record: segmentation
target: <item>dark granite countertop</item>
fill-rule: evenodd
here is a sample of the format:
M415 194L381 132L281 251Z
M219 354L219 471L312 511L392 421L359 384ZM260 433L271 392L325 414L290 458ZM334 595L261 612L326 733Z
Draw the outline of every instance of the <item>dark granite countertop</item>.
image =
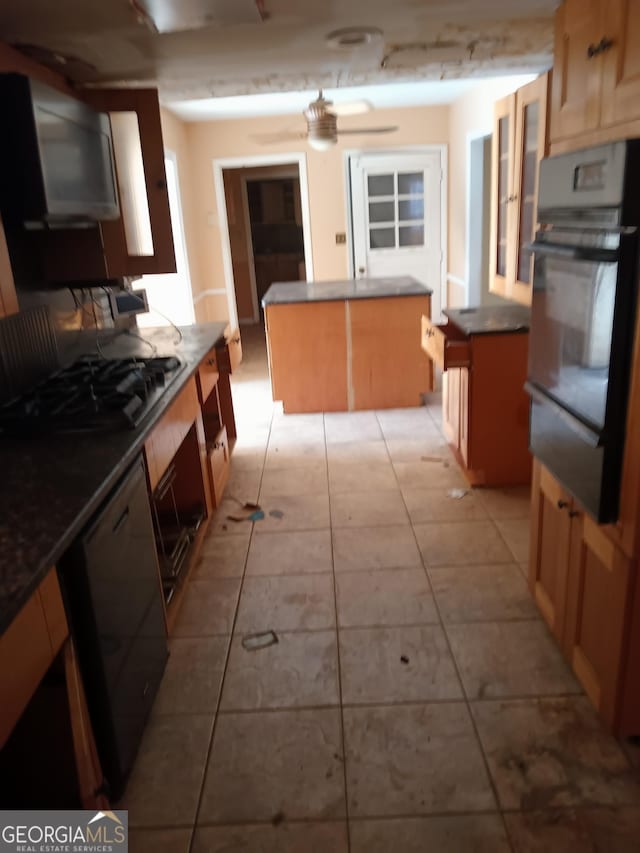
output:
M530 323L530 309L522 305L505 301L504 305L494 305L471 308L454 309L444 308L443 312L451 322L467 335L521 333L528 332Z
M226 323L208 323L181 328L182 342L175 328L139 329L138 333L155 347L158 355L176 355L184 362L184 368L137 429L104 433L61 435L25 439L1 438L0 443L0 469L2 473L0 492L0 635L4 632L28 597L81 531L143 448L145 438L192 375L210 348L223 337ZM125 334L113 339L113 331L104 331L99 338L104 356L115 358L131 355L150 356L152 349L139 338ZM69 332L75 337L68 352L96 352L96 333Z
M433 290L410 276L397 276L399 277L347 279L336 281L307 282L305 281L272 283L262 299L262 306L282 304L379 298L402 296L431 295Z

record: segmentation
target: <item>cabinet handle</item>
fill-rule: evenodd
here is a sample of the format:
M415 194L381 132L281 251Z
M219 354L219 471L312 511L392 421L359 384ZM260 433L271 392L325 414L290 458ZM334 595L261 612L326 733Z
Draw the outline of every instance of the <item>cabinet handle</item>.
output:
M435 333L433 329L427 329L425 332L425 337L428 337L426 338L432 337Z
M557 505L558 509L563 509L568 507L569 503L564 500L560 499L557 501Z
M211 358L207 360L207 365L212 367L216 367L216 363L215 358Z
M589 43L587 50L587 54L588 60L609 50L614 45L614 41L604 36L597 44Z
M580 511L576 510L570 510L568 514L570 518L575 518L580 516L581 515Z

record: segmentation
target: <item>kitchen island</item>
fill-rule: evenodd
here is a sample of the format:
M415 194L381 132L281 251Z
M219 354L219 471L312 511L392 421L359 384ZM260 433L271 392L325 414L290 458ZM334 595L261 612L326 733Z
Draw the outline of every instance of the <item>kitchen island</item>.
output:
M422 346L426 353L443 371L443 431L469 483L475 486L503 486L530 483L532 462L528 446L529 400L524 390L527 372L529 308L506 301L502 304L474 308L444 309L447 324L435 325L425 316L422 322Z
M263 299L270 373L273 399L282 401L285 413L361 410L417 406L421 404L421 394L433 390L433 368L420 349L420 317L430 316L432 290L411 277L400 277L319 282L288 282L272 284Z

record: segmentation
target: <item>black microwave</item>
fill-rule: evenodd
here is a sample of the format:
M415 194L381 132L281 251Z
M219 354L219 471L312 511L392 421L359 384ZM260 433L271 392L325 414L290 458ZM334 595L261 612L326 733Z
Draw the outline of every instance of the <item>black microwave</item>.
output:
M23 75L0 73L0 107L4 121L0 136L0 207L5 224L24 225L36 224L63 225L87 223L118 218L119 214L111 132L109 117L76 99Z

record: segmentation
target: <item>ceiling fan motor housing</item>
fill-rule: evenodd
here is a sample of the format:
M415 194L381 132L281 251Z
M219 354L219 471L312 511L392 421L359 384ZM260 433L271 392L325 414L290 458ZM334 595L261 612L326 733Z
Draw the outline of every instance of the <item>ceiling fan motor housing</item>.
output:
M314 140L335 144L337 141L337 117L329 111L331 103L320 96L316 101L312 102L304 112L308 127L308 137L310 142Z

